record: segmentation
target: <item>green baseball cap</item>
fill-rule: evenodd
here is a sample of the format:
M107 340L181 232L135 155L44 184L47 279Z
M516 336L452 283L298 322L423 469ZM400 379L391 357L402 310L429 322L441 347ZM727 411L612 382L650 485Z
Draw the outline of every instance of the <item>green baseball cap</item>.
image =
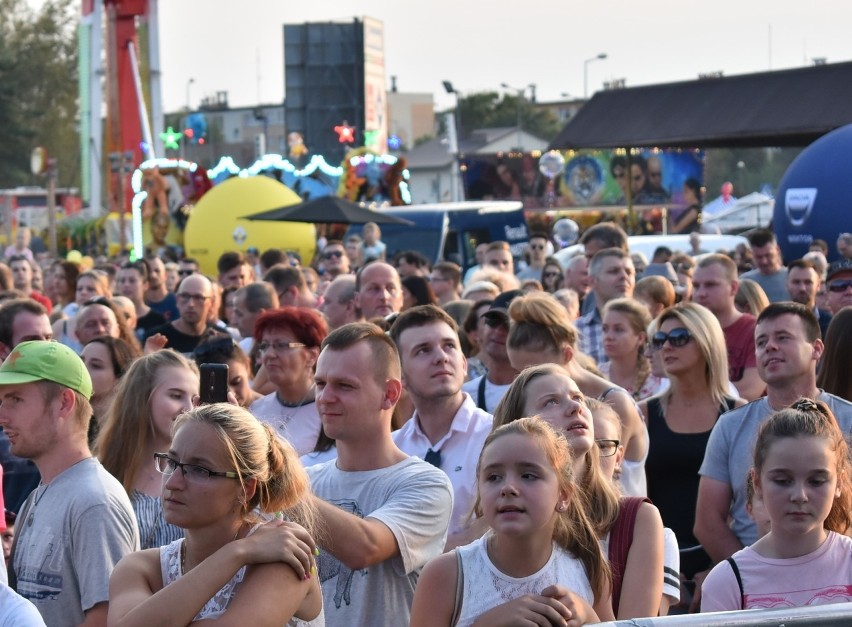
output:
M45 380L54 382L79 392L89 400L92 395L92 384L90 376L82 360L73 350L57 342L36 340L23 342L17 345L0 367L0 385L15 385Z

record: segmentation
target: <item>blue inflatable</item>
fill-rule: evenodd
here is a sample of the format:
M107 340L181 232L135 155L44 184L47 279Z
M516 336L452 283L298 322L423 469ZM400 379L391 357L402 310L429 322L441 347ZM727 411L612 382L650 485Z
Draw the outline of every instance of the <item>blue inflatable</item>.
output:
M800 258L808 252L809 244L816 239L822 239L828 242L830 250L829 261L835 260L838 255L835 244L840 233L852 231L852 125L847 125L829 133L808 146L790 165L780 183L774 210L774 229L785 260L789 261Z

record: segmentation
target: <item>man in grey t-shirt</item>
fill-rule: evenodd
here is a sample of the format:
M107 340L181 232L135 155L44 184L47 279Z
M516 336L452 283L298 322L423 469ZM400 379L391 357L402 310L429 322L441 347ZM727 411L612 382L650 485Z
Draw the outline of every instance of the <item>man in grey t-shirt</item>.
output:
M330 627L367 627L408 624L416 581L427 560L442 554L453 504L452 487L446 475L434 466L402 452L391 438L391 417L402 390L399 355L395 344L378 326L368 323L349 323L330 333L323 343L316 369L316 402L326 435L336 440L338 459L309 468L315 504L326 532L320 542L322 551L318 561L326 624Z
M81 359L70 348L55 342L32 341L19 344L0 367L0 424L8 436L13 454L34 461L41 475L41 482L24 503L18 516L9 572L10 586L35 605L48 625L106 625L109 579L114 565L125 555L139 549L139 537L134 514L128 496L119 482L106 471L89 451L87 433L92 411L88 400L92 393L91 379Z
M754 444L759 427L771 414L790 405L801 397L821 400L830 407L843 431L852 434L852 404L816 388L816 365L823 352L818 322L810 308L798 303L786 302L769 305L758 317L755 333L758 373L767 386L767 396L727 413L720 417L711 434L702 464L696 515L695 534L714 561L721 561L757 539L755 524L746 513L746 481L752 465ZM728 525L729 514L734 520Z
M787 287L787 269L782 263L781 252L773 232L769 230L758 230L749 235L748 239L752 250L753 258L757 267L741 275L739 279L748 279L753 280L761 286L770 302L780 302L790 300L790 296Z

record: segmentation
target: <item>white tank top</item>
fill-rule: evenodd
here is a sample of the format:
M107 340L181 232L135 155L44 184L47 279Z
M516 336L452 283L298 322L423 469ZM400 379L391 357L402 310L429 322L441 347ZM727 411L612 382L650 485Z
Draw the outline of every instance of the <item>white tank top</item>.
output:
M557 584L564 586L592 605L594 604L593 592L582 562L570 553L554 543L551 555L547 563L537 572L526 577L516 578L507 575L497 569L490 559L487 552L487 543L492 534L490 533L470 544L456 549L461 561L463 573L463 595L461 612L457 623L457 627L466 627L472 625L479 616L499 605L528 594L540 595L543 590L549 586Z
M228 583L224 586L207 602L199 613L195 616L194 620L209 619L216 619L225 613L230 601L238 591L238 587L245 577L247 567L243 566ZM164 587L181 577L180 558L181 546L185 539L179 539L160 548L161 573ZM294 617L285 625L289 627L325 627L324 614L322 609L316 619L307 622ZM250 534L258 527L254 527L249 533Z

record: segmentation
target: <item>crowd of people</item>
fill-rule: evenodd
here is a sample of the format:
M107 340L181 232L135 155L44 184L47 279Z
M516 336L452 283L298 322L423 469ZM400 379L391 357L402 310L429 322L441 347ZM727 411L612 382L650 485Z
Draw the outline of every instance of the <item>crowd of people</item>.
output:
M0 574L0 625L186 625L209 618L231 624L311 626L572 625L682 613L852 602L852 470L846 438L852 430L852 373L844 362L852 347L852 237L840 235L837 261L827 264L828 244L816 241L807 256L784 265L772 231L756 230L737 251L705 251L696 233L687 252L660 247L650 261L631 255L622 229L604 222L584 231L579 252L561 264L547 233L533 233L520 260L506 242L478 242L474 268L431 262L416 251L389 252L375 223L347 241L322 241L311 264L284 250L225 252L209 277L192 258L96 259L90 266L35 257L25 246L12 246L0 268L0 454L5 522L2 538L7 569ZM211 365L226 367L227 402L200 403L201 377Z

